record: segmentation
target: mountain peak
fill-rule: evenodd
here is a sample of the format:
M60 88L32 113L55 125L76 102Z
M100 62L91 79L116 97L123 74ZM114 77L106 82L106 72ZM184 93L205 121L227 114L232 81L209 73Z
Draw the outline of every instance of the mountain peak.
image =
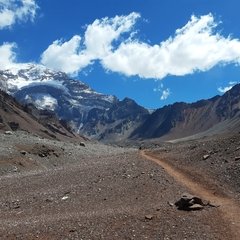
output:
M90 136L97 138L101 134L102 137L108 129L105 129L104 124L110 121L116 121L117 124L128 124L127 118L133 121L141 119L141 116L146 114L144 108L139 106L136 102L126 97L123 101L119 101L115 96L102 94L95 91L79 80L73 79L66 74L65 73L51 70L41 65L32 64L16 65L11 69L0 71L0 88L13 96L21 103L25 105L33 105L40 110L49 110L53 112L61 119L67 121L76 132L84 134L86 133Z

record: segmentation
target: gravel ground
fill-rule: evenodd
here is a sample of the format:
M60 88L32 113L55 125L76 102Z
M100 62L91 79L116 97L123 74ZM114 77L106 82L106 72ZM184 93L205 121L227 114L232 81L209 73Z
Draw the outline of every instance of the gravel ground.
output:
M200 240L209 239L233 239L229 230L228 222L225 222L217 208L205 208L201 211L186 212L177 210L172 204L187 190L176 182L158 165L141 157L138 150L131 148L124 148L102 145L98 143L85 142L85 147L79 144L48 140L22 132L18 132L12 135L0 134L1 145L0 150L0 239L112 239L192 239ZM170 150L161 148L159 154ZM173 149L172 145L164 148Z
M222 191L231 195L240 200L240 134L234 134L226 136L217 136L209 138L172 144L164 144L160 147L152 150L157 154L171 162L180 169L184 168L185 173L186 172L198 181L202 181L206 180L208 184L210 184Z

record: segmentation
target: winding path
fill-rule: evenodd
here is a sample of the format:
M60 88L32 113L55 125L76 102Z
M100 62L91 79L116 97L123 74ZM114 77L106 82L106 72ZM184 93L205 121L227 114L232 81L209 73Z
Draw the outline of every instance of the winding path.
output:
M223 217L229 224L234 239L239 240L240 238L240 207L238 203L228 196L224 197L215 194L215 190L212 190L208 187L200 183L195 181L185 173L175 167L170 163L166 161L159 158L159 156L155 156L152 152L145 151L141 151L140 153L142 157L156 163L166 170L165 171L179 183L189 189L191 193L209 201L215 205L219 205L221 207L217 208L221 211Z

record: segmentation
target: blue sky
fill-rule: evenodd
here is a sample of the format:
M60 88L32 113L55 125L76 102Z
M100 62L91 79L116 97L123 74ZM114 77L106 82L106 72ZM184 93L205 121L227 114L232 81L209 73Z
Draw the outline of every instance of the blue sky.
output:
M170 0L166 1L158 0L90 0L86 1L72 0L36 0L0 0L0 68L7 68L12 64L32 62L41 63L51 68L64 71L88 84L97 91L115 95L119 98L130 97L140 104L148 108L156 108L178 101L192 102L204 98L209 98L222 93L240 81L240 29L238 25L240 18L239 12L240 6L239 0L218 1L214 0Z

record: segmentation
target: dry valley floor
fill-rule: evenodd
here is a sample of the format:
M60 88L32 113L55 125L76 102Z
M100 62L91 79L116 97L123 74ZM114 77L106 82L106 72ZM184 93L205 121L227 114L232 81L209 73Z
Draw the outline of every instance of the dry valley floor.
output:
M127 148L103 145L98 143L86 142L84 147L77 143L70 143L45 139L22 132L16 132L12 135L0 134L0 227L0 239L110 239L138 239L162 240L173 239L205 240L214 239L239 239L239 233L235 231L239 225L239 218L226 215L227 209L221 201L219 207L206 206L202 211L180 211L173 205L185 191L197 195L198 191L193 189L178 179L164 166L159 164L158 160L162 158L170 160L172 168L181 173L186 179L201 186L208 191L212 187L219 196L226 196L238 211L239 196L238 185L228 183L220 178L213 181L208 186L208 180L210 175L215 179L219 172L213 168L206 170L209 159L214 158L209 155L208 160L196 164L196 168L189 174L188 169L191 164L190 160L183 158L184 150L196 145L193 151L198 151L198 143L168 144L149 149L146 153L134 148ZM200 197L211 197L208 195L199 193ZM156 160L149 159L149 155Z

